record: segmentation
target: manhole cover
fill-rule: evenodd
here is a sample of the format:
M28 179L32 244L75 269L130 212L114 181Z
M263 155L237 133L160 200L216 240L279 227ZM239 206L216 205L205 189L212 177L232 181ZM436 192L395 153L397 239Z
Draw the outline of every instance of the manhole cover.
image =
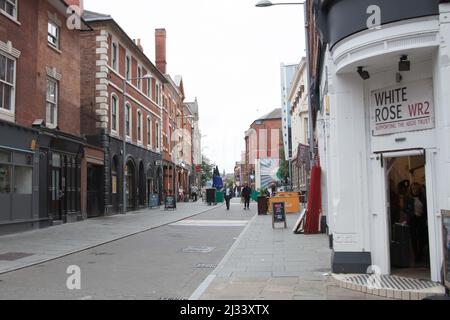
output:
M15 252L7 252L9 253L1 254L0 255L0 261L15 261L28 257L35 255L34 254Z
M181 250L186 253L208 253L212 252L215 248L215 247L195 246L190 246Z
M159 300L172 301L182 301L187 300L187 298L173 297L160 297Z
M197 264L195 268L200 269L214 269L218 266L214 264L209 264L199 263L201 264Z

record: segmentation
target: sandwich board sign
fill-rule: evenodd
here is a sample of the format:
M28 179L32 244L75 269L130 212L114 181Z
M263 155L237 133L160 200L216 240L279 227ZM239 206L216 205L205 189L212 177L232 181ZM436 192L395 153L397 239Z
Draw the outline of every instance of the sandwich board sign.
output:
M273 221L273 228L275 228L275 224L278 223L284 223L284 227L286 230L287 226L286 213L285 207L285 203L284 202L280 202L278 203L273 203L273 213L272 217Z

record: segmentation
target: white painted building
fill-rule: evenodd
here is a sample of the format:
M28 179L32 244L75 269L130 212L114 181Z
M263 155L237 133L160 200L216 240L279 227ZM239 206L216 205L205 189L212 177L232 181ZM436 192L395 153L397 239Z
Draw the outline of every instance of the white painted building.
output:
M308 94L307 90L308 86L308 79L306 62L306 58L302 58L293 77L291 88L288 94L288 99L290 107L291 125L292 153L292 183L294 191L301 191L306 192L308 184L309 150L308 151L309 141L309 125L308 102Z
M318 25L326 44L321 67L320 90L320 109L316 123L320 157L323 172L322 181L324 203L333 249L333 271L337 273L365 273L369 266L377 266L383 275L397 272L401 256L419 257L415 250L403 251L393 242L397 235L393 232L400 227L395 223L408 222L404 215L408 196L402 187L408 179L411 187L414 183L422 186L425 197L422 202L428 223L425 227L428 234L424 261L411 262L410 266L427 270L432 281L440 281L443 256L441 210L450 209L450 2L434 0L380 0L369 2L377 6L370 11L367 1L343 0L337 5L337 1L326 1L321 9L318 3ZM382 24L371 29L357 27L362 21L349 22L345 28L334 23L349 16L345 14L346 6L351 9L355 20L360 18L357 11L360 10L365 23L379 19ZM406 71L399 71L402 58L407 62L402 64ZM348 28L353 22L355 29ZM418 216L416 207L414 218Z

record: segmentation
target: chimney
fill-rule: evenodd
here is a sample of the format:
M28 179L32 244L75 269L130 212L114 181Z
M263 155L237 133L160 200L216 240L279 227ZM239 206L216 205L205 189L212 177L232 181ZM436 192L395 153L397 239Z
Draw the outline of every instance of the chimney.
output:
M155 50L156 66L158 69L162 74L166 74L166 68L167 64L166 57L166 30L164 29L156 29L155 32Z
M79 7L81 15L83 14L84 8L84 0L65 0L68 6L75 6Z
M134 40L135 43L142 53L143 51L144 53L144 49L141 43L141 39L136 39L138 40Z

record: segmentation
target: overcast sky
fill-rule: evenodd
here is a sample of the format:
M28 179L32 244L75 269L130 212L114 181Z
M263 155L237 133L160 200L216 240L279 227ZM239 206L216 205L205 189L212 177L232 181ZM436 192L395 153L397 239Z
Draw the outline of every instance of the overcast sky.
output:
M154 62L154 28L165 28L167 32L167 71L171 76L182 75L188 103L198 97L201 121L203 153L219 166L220 171L233 172L235 162L241 160L241 152L245 149L244 134L255 119L281 106L280 63L298 63L305 53L303 11L302 6L277 6L266 8L258 8L254 7L256 0L85 0L85 9L112 15L133 40L141 37L146 55Z

